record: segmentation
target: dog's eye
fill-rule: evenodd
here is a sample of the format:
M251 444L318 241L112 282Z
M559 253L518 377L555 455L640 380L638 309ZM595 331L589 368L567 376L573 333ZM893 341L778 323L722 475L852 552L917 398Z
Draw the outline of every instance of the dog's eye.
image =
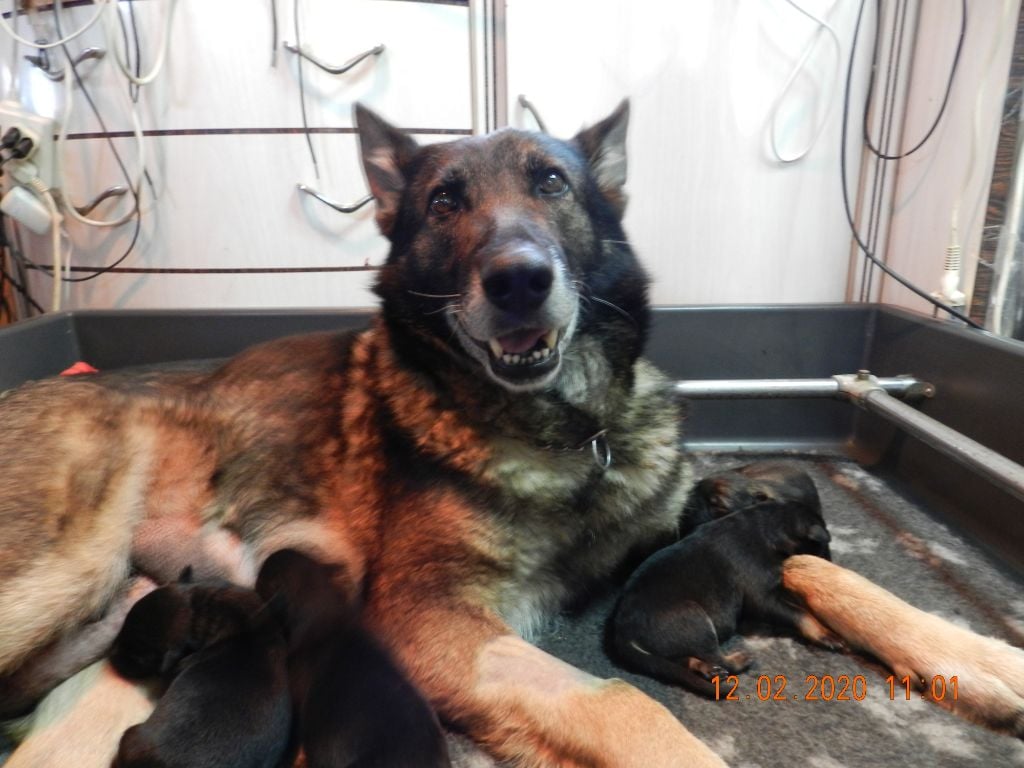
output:
M537 191L541 194L547 196L556 196L561 195L568 191L568 184L563 176L559 171L552 169L548 169L541 174L537 187Z
M450 190L442 189L434 193L429 204L429 208L432 213L438 215L447 215L459 209L459 203L455 195Z

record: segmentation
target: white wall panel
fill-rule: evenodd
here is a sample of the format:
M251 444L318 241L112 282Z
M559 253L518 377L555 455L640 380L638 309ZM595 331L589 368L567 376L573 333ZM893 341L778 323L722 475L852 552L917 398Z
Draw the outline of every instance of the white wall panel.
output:
M386 44L385 53L338 77L304 63L309 125L318 130L310 136L320 164L316 175L301 127L296 55L278 49L278 67L271 67L272 35L270 3L247 0L179 0L167 66L155 83L142 89L139 108L145 130L146 163L156 191L146 187L143 224L136 248L120 267L164 270L361 268L382 263L389 247L374 225L372 204L351 215L339 214L295 189L302 182L341 202L351 203L367 195L352 124L352 104L359 99L403 127L427 130L416 138L427 143L471 130L469 9L466 5L372 0L299 0L304 46L329 63L340 63L377 42ZM376 301L369 289L374 271L252 274L109 274L67 287L66 307L228 307L371 306ZM113 184L125 183L99 126L76 85L66 152L65 196L79 205ZM135 139L131 137L126 84L109 55L104 61L85 63L80 69L130 170L137 168ZM73 266L96 267L111 264L131 243L133 224L99 230L67 220ZM41 113L61 117L65 90L22 61L17 68L22 101ZM144 71L156 55L168 0L147 0L133 3L142 41ZM49 239L21 230L28 255L39 263L51 263ZM278 0L279 42L295 40L291 0ZM93 11L90 6L67 8L62 20L65 32L81 25ZM37 300L49 304L51 278L36 271L31 280ZM72 51L107 43L98 25L72 44ZM11 42L0 34L0 65L10 81ZM125 201L104 203L92 217L108 219L125 205ZM52 14L47 10L38 18L54 32Z
M826 302L843 300L850 238L842 207L839 183L839 103L834 104L819 142L804 160L786 166L769 155L766 139L767 118L796 61L815 34L816 26L782 0L688 0L684 2L581 0L553 3L542 0L507 0L509 113L514 123L534 127L514 101L522 92L537 106L553 134L570 135L583 124L603 117L623 96L631 97L628 233L654 275L653 298L660 303ZM840 98L835 46L821 36L780 115L779 134L783 150L796 152L823 114L828 97ZM844 75L857 4L837 3L829 18L842 40L841 70ZM862 99L866 70L857 68L854 99ZM831 3L805 1L805 7L824 13Z
M654 277L653 298L659 303L842 301L845 293L850 239L842 208L838 172L841 87L858 4L804 0L804 7L828 15L840 38L840 50L784 0L690 0L673 4L652 0L508 0L505 23L509 108L513 124L534 127L513 100L523 92L539 107L552 132L565 136L608 113L624 95L632 98L628 231ZM326 60L338 62L380 41L388 47L383 57L335 79L307 64L308 111L321 164L317 179L301 134L295 56L278 50L278 67L271 67L271 4L242 0L180 0L167 70L140 100L150 169L160 198L149 202L140 244L125 265L211 268L346 265L380 262L387 245L374 231L370 209L344 217L298 195L294 184L303 181L344 202L366 193L351 132L351 105L360 98L402 126L427 130L429 141L472 125L469 9L459 5L381 0L300 0L305 44ZM361 274L260 276L106 276L71 290L70 306L300 306L372 302ZM940 238L932 208L948 221L948 200L933 200L934 165L957 149L954 177L963 169L969 93L950 111L959 121L919 163L920 179L904 174L890 252L894 260L919 258L926 240ZM79 204L119 178L102 139L81 138L68 143L68 195ZM833 98L821 138L804 160L786 165L771 157L765 137L769 116L795 63L813 39L816 47L779 113L782 148L792 151L805 141ZM112 131L128 130L124 83L109 60L82 68ZM69 224L75 264L101 265L120 252L132 229L88 230ZM23 101L55 116L61 112L62 89L22 63L19 72ZM135 2L146 62L153 61L167 0ZM99 128L77 91L72 133L94 136ZM907 134L933 113L928 89L917 89ZM936 70L945 48L928 29L938 54L921 47L914 71ZM290 0L278 0L280 40L294 40ZM995 37L992 18L968 28L975 50ZM852 104L863 103L867 58L855 70ZM87 6L67 10L65 30L80 25L92 10ZM9 82L10 41L0 37L0 67ZM46 240L27 236L34 257L48 261ZM129 165L134 167L133 140L118 138ZM98 27L71 47L103 42ZM851 177L859 170L858 149L851 141ZM870 5L861 40L870 40Z
M340 214L295 189L297 180L315 184L327 195L349 203L366 195L355 135L317 136L318 153L324 173L318 183L313 179L311 167L303 135L178 135L151 140L157 200L146 187L146 211L139 245L122 266L166 268L278 268L359 267L383 263L388 245L375 226L372 203L351 214ZM366 290L373 273L310 273L263 275L219 274L197 275L108 275L68 287L68 307L149 307L372 306L376 299ZM72 264L95 267L111 263L129 244L133 228L128 224L112 232L68 222L68 230L75 245ZM69 178L89 178L95 191L121 180L105 141L90 139L71 142ZM30 253L48 254L48 238L24 234ZM49 278L38 275L34 282L37 296L49 296ZM115 139L123 155L131 158L133 139ZM101 207L94 215L108 217L113 212ZM422 142L437 140L436 136L417 137ZM74 191L75 201L89 197Z
M351 104L359 100L408 128L471 128L471 110L468 7L455 5L374 0L299 0L303 48L334 65L382 42L386 50L341 75L330 75L307 62L303 65L309 125L316 127L352 127ZM143 127L148 130L298 127L302 125L297 74L297 56L281 48L282 41L295 42L292 0L277 0L279 35L276 67L271 65L272 23L269 0L179 0L172 27L172 43L165 72L151 85L143 88L139 104ZM110 56L105 61L84 63L82 71L111 131L132 129L120 76ZM147 0L133 3L143 48L143 71L152 63L161 38L168 6L167 0ZM99 127L84 103L75 106L69 133L95 132ZM41 105L62 100L61 87L34 77L32 89ZM73 51L92 45L107 47L103 27L98 24L72 45ZM66 9L63 29L78 28L93 11L89 6ZM122 16L128 19L127 3L121 3Z

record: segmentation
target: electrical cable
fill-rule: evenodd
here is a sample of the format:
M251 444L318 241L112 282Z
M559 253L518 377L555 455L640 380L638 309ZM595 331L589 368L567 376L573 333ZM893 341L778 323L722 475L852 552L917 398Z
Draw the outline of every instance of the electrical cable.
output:
M967 21L967 0L961 0L961 20L958 40L950 69L944 94L940 107L932 124L921 140L910 149L900 154L890 155L882 153L873 144L870 135L868 123L868 113L866 109L863 124L864 143L870 152L885 160L897 160L905 158L915 153L923 147L931 137L940 123L948 105L960 60L966 33ZM879 36L878 32L881 22L882 11L881 6L882 0L876 0L877 4L876 19L876 32L874 46L873 62L877 62ZM866 98L866 105L872 101L875 81L875 66L871 70Z
M312 159L315 177L319 180L320 178L318 162L311 138L306 107L305 88L303 73L304 56L298 55L296 59L302 123L307 145ZM299 0L293 0L293 10L295 41L296 50L301 50L301 42L299 8Z
M133 71L136 77L141 76L141 58L140 54L141 48L136 17L134 9L134 0L127 0L129 10L130 24L132 31L132 46L129 50L128 26L122 14L118 14L118 18L122 41L127 53L130 49L134 54L133 59ZM141 87L129 81L128 86L128 92L133 103L137 103L141 92Z
M930 295L897 273L875 256L861 238L854 220L847 187L848 178L846 156L853 68L863 13L867 0L861 0L855 25L848 65L844 94L840 150L840 175L842 195L845 215L853 237L864 256L876 266L903 286L931 304L971 327L981 329L980 325L967 316Z
M772 153L778 161L786 164L798 161L808 154L818 141L832 112L836 100L835 96L841 69L840 59L841 55L841 43L835 29L826 21L839 1L834 0L820 17L810 12L792 0L784 0L794 9L817 24L818 28L788 77L770 112L769 121L769 140ZM835 45L835 66L832 80L834 87L823 115L805 148L792 156L784 157L778 148L775 126L780 107L790 89L805 66L814 49L819 35L823 31L828 33Z
M173 19L178 0L166 0L169 4L163 26L163 35L156 59L149 72L145 75L136 76L129 68L127 61L127 51L124 51L124 58L116 42L113 24L113 14L121 18L117 3L112 4L110 13L105 21L105 32L108 46L118 67L127 79L135 85L142 86L152 83L160 73L164 65L169 48L173 24Z
M986 94L989 78L999 47L998 42L999 35L1009 22L1014 5L1013 0L1004 0L1000 22L995 25L993 38L989 46L989 54L981 70L981 84L976 95L971 125L971 134L970 149L960 190L951 213L950 234L950 244L946 251L960 248L959 238L960 214L968 188L975 174L978 138L981 132L979 120L983 100ZM974 218L975 213L971 212L970 219ZM976 201L974 208L978 205Z
M38 198L47 206L51 219L50 225L51 239L51 245L54 263L52 268L54 273L58 275L62 267L61 229L62 217L50 189L49 190L37 176L23 185L35 193ZM55 312L60 310L62 302L62 288L59 280L54 279L51 297L51 310Z
M134 0L128 0L129 14L133 45L135 54L134 61L134 68L136 76L141 76L141 47L138 24L134 7ZM143 174L154 200L158 199L156 188L148 168L143 168ZM129 83L129 94L133 103L137 105L140 97L141 87L133 83ZM125 37L125 44L127 49L127 37L124 28L123 18L119 15L122 23L122 27Z
M276 69L277 65L279 29L277 6L276 0L269 0L270 4L272 33L272 46L271 67Z
M24 264L21 259L22 249L18 231L12 223L9 234L7 226L8 217L0 212L0 232L7 247L7 251L12 259L10 263L10 276L18 282L13 283L16 288L20 288L20 294L23 303L24 315L28 316L28 310L33 308L33 303L40 313L44 311L32 298L28 285L28 278Z
M65 107L55 146L57 177L61 180L59 186L63 193L64 206L71 218L83 224L98 227L115 227L128 222L139 210L141 205L140 194L143 175L145 171L145 149L143 133L135 105L132 104L130 109L137 148L137 158L138 172L133 180L111 138L107 135L106 139L124 176L133 199L132 208L121 216L108 221L93 219L79 213L70 201L64 176L63 149L66 145L67 133L73 106L72 78L65 77L64 86ZM108 133L106 124L78 71L76 63L65 45L63 50L74 80L89 104L104 133ZM54 18L58 34L60 34L61 0L56 0L54 7Z
M69 267L69 271L81 272L86 271L90 273L86 276L80 277L61 276L62 281L69 283L78 283L90 281L102 275L113 271L128 258L136 246L141 230L141 210L136 215L132 237L128 245L121 255L109 264L98 267L89 267L83 266ZM44 265L34 265L43 270L48 271ZM52 275L52 266L49 271Z
M882 141L885 153L889 151L895 130L897 84L900 78L908 7L908 0L897 0L894 16L897 20L892 26L889 44L885 88L882 98L882 114L879 122L882 128ZM883 216L883 205L888 174L888 163L876 154L874 164L869 207L867 241L872 253L877 252ZM871 261L865 260L862 272L861 291L861 301L867 302L871 300L875 273L874 266ZM878 48L876 43L872 71L877 71L879 63L877 57ZM876 18L875 34L877 38L882 33L880 24ZM864 110L866 115L872 103L866 101Z
M5 98L7 100L19 100L19 88L18 69L21 63L18 39L12 39L12 45L10 67L10 80ZM13 25L12 29L16 31L17 23L17 15L13 15L11 20Z
M38 176L38 170L31 162L23 161L12 169L12 175L23 188L28 190L33 194L46 206L49 216L53 264L51 268L55 274L59 274L62 267L61 226L63 219L51 191ZM60 281L54 279L51 300L51 310L60 311L62 297Z
M34 300L28 291L27 287L23 284L16 280L14 276L2 265L0 265L0 271L2 269L4 277L10 285L22 295L32 308L41 314L45 314L45 309Z
M59 282L83 282L94 279L121 264L134 249L140 233L142 215L139 195L141 179L134 186L126 166L116 146L108 135L106 139L115 159L129 186L134 202L130 216L135 216L135 228L130 242L123 254L109 264L102 267L88 268L93 272L86 277L72 278L67 274L71 267L67 264ZM75 80L105 134L109 134L104 120L85 84L69 51L64 45L63 49ZM53 276L55 269L60 270L60 259L58 250L54 265L48 266L34 263L21 254L21 261L31 267L45 272ZM57 0L54 7L54 16L58 35L61 35L60 24L61 0ZM61 139L66 139L65 135L67 123L65 118L58 141L58 147ZM65 207L73 212L73 207L65 198ZM141 126L135 137L141 142ZM138 128L138 120L133 109L133 117ZM70 84L70 78L67 78L66 89ZM140 161L144 160L144 156L140 154Z
M10 231L11 235L7 240L10 246L10 252L14 259L13 266L17 273L17 278L23 287L22 294L30 307L35 308L41 315L45 311L32 296L25 264L23 260L24 249L19 232L12 222ZM8 235L5 229L5 238Z
M41 50L48 50L65 44L77 38L93 26L101 17L107 6L116 6L116 0L93 0L96 10L92 17L80 28L67 36L50 43L42 43L24 38L17 34L16 30L9 25L0 13L0 28L5 32L15 41L29 47ZM11 5L12 9L11 14L13 20L18 15L17 0L12 0Z
M2 245L11 258L10 271L5 271L6 278L19 293L28 305L42 315L46 310L34 300L28 287L27 276L24 271L22 260L22 250L19 244L16 230L12 229L13 237L8 235L7 226L8 216L0 212L0 238L2 238ZM15 269L18 273L17 277L12 273Z
M0 244L0 324L4 324L4 317L7 323L12 322L16 319L16 313L15 309L11 307L7 300L8 293L11 288L7 278L8 274L6 270L9 259L7 248Z

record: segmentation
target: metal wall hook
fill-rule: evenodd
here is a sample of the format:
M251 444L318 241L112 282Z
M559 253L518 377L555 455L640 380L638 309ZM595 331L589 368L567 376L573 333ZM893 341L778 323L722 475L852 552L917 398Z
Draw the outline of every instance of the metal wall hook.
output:
M47 49L40 49L40 53L36 55L27 55L23 57L40 70L48 78L56 82L62 82L66 74L64 69L54 70ZM85 61L92 59L102 59L105 55L107 50L97 47L90 47L83 50L72 62L75 68Z
M378 45L371 49L357 55L341 65L330 65L317 58L303 49L286 41L282 43L285 49L302 57L328 73L336 75L344 73L368 57L380 55L386 48L383 44Z
M298 184L297 187L299 191L313 197L336 211L347 214L355 212L370 202L374 199L372 195L368 195L352 204L348 205L343 204L324 195L318 191L304 184Z
M90 213L101 203L109 198L116 197L121 197L129 192L128 188L122 185L116 185L105 190L91 201L83 205L74 207L77 212L82 216L86 216Z
M523 109L530 113L533 118L542 132L549 133L544 122L540 116L538 111L534 105L524 95L520 94L518 97L518 102Z

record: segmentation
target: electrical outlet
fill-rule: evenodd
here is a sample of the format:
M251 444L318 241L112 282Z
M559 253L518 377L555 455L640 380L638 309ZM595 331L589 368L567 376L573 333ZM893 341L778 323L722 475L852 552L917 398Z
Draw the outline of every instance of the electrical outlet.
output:
M52 188L54 182L55 148L55 121L27 110L18 102L10 100L0 101L0 137L10 128L15 127L33 138L35 148L29 159L37 169L37 175L47 187ZM15 160L8 164L19 162Z

